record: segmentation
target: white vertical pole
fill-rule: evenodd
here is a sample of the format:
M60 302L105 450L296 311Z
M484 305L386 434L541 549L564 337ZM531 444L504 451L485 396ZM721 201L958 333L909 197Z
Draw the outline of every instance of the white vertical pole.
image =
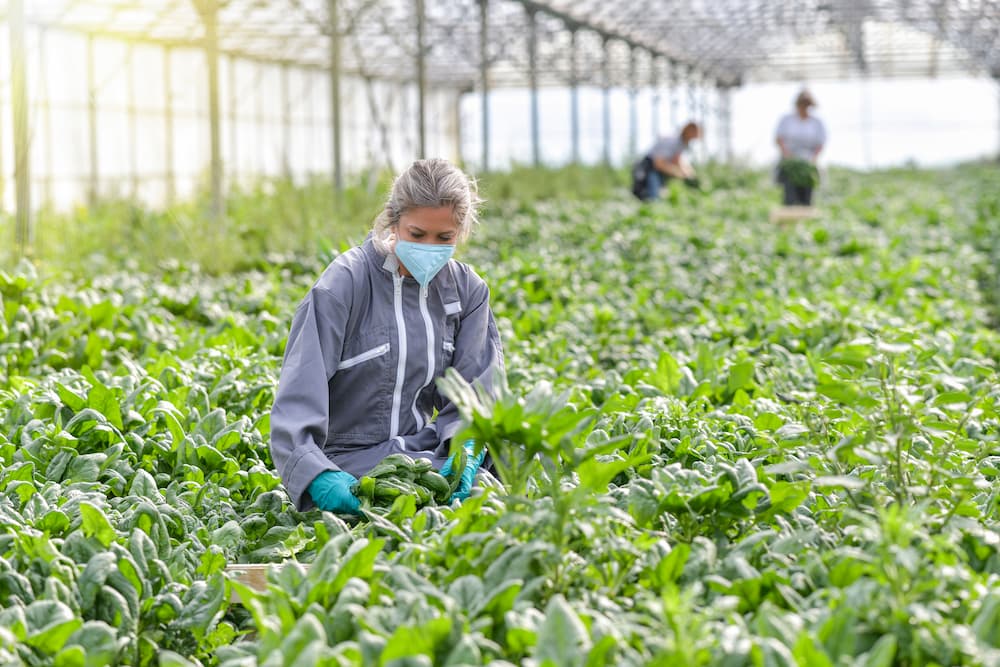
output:
M575 27L570 30L570 56L571 60L570 81L571 109L571 161L574 165L580 162L580 138L579 115L579 88L577 36L577 31Z
M535 9L526 8L529 32L528 37L528 47L531 133L533 165L537 167L541 165L539 100L537 62L537 18Z
M328 0L328 17L330 36L330 76L332 141L331 150L334 192L338 194L343 190L342 157L341 112L341 97L340 74L341 66L339 17L338 10L338 0Z
M416 69L418 105L417 121L418 125L418 158L427 158L426 123L426 61L425 28L425 5L424 0L415 0L416 26Z
M225 210L223 194L223 165L221 153L221 133L219 93L218 0L203 0L202 18L205 26L205 41L204 46L208 72L210 139L211 203L211 216L218 224L223 221Z
M29 253L33 240L31 205L30 134L28 124L28 96L26 62L24 0L10 0L8 11L10 38L12 102L15 160L16 208L15 243L19 257Z
M603 51L602 68L602 122L603 144L603 158L606 165L610 166L612 161L611 154L611 116L610 93L610 47L608 38L602 38Z
M489 101L488 58L488 0L479 0L480 14L480 74L482 93L481 121L482 127L482 168L484 172L489 170L490 146L489 136L490 132Z

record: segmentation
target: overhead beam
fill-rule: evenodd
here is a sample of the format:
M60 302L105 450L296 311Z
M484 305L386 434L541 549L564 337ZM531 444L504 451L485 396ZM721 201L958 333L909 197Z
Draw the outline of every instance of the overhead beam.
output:
M724 82L738 82L744 73L760 64L759 38L774 37L776 27L786 26L791 36L799 38L842 27L844 20L855 20L866 13L854 11L838 17L807 20L797 15L784 24L771 22L768 13L760 9L740 18L738 25L728 24L713 16L669 17L664 13L642 22L644 33L616 29L612 19L621 15L619 10L599 10L593 17L583 15L582 10L564 11L550 7L550 0L516 0L526 8L531 8L598 34L608 34L627 43L637 45L659 55L692 62L692 57L676 46L676 40L645 39L643 35L693 32L693 49L698 57L694 62L705 75ZM291 0L298 11L273 29L255 26L227 30L220 52L248 60L270 61L287 60L303 67L327 68L327 53L310 45L309 36L326 34L324 21L303 8L302 0ZM931 33L968 54L973 67L987 71L996 52L995 26L987 9L959 10L946 3L941 7L948 7L949 22L943 27L925 13L880 9L882 19L904 22L915 29ZM99 36L181 47L199 46L199 40L185 35L194 32L195 25L184 21L167 24L177 37L166 40L150 32L149 25L129 31L121 30L114 33L102 29ZM430 67L428 78L433 83L462 87L475 79L472 68L462 72ZM427 42L458 37L471 45L473 28L447 26L433 31L428 25ZM100 27L80 24L65 25L57 18L34 20L28 17L30 25L91 32ZM404 72L403 61L396 59L383 61L378 77L397 81L396 72ZM863 55L873 75L885 64L873 50ZM899 77L924 76L930 65L920 69L907 62ZM523 86L523 78L495 73L493 81ZM842 78L845 73L831 70L818 74L819 78ZM370 21L363 34L373 36L379 23ZM966 71L952 64L942 75L957 74ZM711 29L709 20L719 23L719 30ZM637 12L627 16L634 20L643 16ZM795 73L790 70L782 76L795 77ZM262 53L274 53L276 57L262 57Z
M606 28L590 22L563 11L554 8L545 3L534 0L516 0L527 9L546 14L557 19L565 25L568 30L586 30L594 33L603 39L611 39L619 41L632 48L638 48L668 58L676 58L676 54L670 54L655 45L635 38L628 34Z

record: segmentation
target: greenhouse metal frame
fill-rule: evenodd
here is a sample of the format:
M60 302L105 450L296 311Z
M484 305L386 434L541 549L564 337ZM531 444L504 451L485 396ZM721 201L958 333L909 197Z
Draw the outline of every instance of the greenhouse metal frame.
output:
M145 111L136 98L133 44L162 50L164 175L167 200L173 198L175 147L173 134L178 115L173 93L171 53L198 53L203 60L209 146L207 159L213 217L224 218L224 134L230 130L229 152L234 164L242 102L236 77L241 63L279 68L283 101L279 121L288 145L294 117L328 136L322 170L332 174L332 186L339 191L344 185L345 80L357 81L384 149L391 149L384 102L373 88L381 83L407 86L414 91L415 111L401 104L403 123L413 111L416 127L412 156L429 155L429 130L450 134L452 156L459 158L461 130L457 106L464 94L482 95L480 170L491 166L489 93L496 87L528 88L533 162L542 163L538 92L543 85L569 88L572 159L579 159L579 86L602 88L604 160L610 162L611 126L609 90L624 87L630 93L629 148L635 153L637 90L652 90L654 134L664 89L669 94L672 120L676 122L678 97L686 85L689 109L719 133L722 156L730 154L730 91L748 81L870 77L929 77L969 73L986 75L1000 83L1000 0L779 0L667 0L652 3L638 0L131 0L8 0L1 16L9 34L9 73L10 137L0 137L13 151L17 247L22 253L32 243L32 137L51 133L51 110L44 66L36 79L29 76L29 34L34 36L35 56L45 62L45 36L53 31L81 35L86 41L86 119L89 150L86 179L91 203L99 197L103 177L98 153L102 87L94 74L94 43L111 40L125 44L128 96L124 111L129 129L131 194L138 189L136 117ZM313 90L322 79L324 108L304 114L293 106L292 73L301 72L302 88ZM54 149L51 135L44 140L51 180ZM428 98L447 90L433 114ZM453 104L450 120L439 107Z

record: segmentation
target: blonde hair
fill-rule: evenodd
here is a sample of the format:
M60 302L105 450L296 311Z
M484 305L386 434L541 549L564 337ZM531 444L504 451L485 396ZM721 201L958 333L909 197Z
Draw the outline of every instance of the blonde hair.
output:
M399 224L400 218L407 211L419 208L438 208L448 206L452 208L454 219L458 227L457 241L464 241L478 222L478 208L483 201L478 195L477 183L449 161L439 158L417 160L394 180L390 193L383 209L374 221L372 228L374 247L384 255L392 251L390 236Z

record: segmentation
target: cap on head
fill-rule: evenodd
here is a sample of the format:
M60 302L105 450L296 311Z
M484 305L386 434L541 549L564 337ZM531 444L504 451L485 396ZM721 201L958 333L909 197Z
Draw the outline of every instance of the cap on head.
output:
M816 102L811 93L807 90L803 90L797 95L795 103L797 107L807 107L816 106Z

